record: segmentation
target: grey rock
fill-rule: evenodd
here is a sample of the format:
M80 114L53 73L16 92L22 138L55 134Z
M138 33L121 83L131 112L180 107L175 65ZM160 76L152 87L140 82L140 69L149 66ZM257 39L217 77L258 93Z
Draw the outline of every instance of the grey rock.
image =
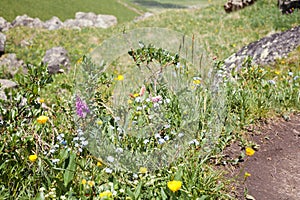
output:
M14 27L19 26L26 26L32 28L42 28L43 26L43 22L38 18L33 18L27 16L27 15L23 15L21 16L17 16L15 20L12 22L12 26Z
M0 17L0 32L3 32L8 30L13 26L8 22L2 17Z
M48 50L47 50L42 62L43 62L43 64L48 66L48 70L50 74L60 73L60 71L69 71L70 67L70 61L68 56L68 52L62 47L54 47Z
M273 63L277 59L286 57L289 53L297 48L300 44L300 26L293 28L284 32L277 33L267 36L244 47L237 52L232 55L228 58L224 60L224 64L226 69L231 70L235 68L240 68L246 58L251 57L253 63L264 65Z
M84 19L89 20L94 22L97 18L97 15L95 13L91 12L86 13L82 12L77 12L75 15L75 19Z
M45 21L43 24L43 28L50 30L55 30L59 29L63 26L63 22L61 22L61 20L57 17L55 16L53 17L49 20Z
M17 83L14 82L10 80L4 79L0 79L0 99L5 100L7 100L7 98L5 94L4 89L9 88L13 88L17 87Z
M5 71L10 78L14 76L14 75L19 72L24 73L28 72L27 71L24 62L22 60L18 60L16 54L12 53L13 54L4 54L0 59L0 68L4 68Z
M117 24L117 18L115 16L111 15L97 15L96 21L94 22L94 26L100 28L108 28Z
M242 9L245 7L246 7L253 4L256 0L228 0L226 4L224 6L224 10L228 13Z
M6 36L6 35L0 32L0 58L2 54L3 55L5 51Z

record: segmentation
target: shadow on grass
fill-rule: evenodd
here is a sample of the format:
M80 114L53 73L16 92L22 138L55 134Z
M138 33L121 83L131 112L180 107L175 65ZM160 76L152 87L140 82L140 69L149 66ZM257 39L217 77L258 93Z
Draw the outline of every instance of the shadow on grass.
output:
M170 8L183 9L188 7L180 5L175 4L165 3L161 3L157 1L147 0L135 0L132 2L140 4L142 6L148 7L165 8Z

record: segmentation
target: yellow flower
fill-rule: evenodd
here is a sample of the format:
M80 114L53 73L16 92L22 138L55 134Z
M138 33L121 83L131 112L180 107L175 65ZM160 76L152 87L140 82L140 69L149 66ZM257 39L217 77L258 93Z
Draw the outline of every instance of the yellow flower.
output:
M29 159L31 162L35 162L37 159L38 158L36 154L32 154L34 155L30 155L29 158Z
M167 184L168 188L173 192L174 192L178 191L181 187L182 186L182 182L180 181L172 180L174 181L169 181Z
M115 79L115 80L122 81L124 80L124 76L122 75L118 75Z
M147 173L147 168L145 167L140 167L139 172L142 173Z
M81 184L85 185L87 183L86 179L82 179Z
M133 103L132 100L129 99L127 102L129 104Z
M87 184L91 187L93 187L95 184L95 182L93 181L87 181Z
M49 118L46 116L41 116L37 118L37 122L40 124L45 124Z
M134 99L135 98L141 95L137 94L139 93L134 93L136 94L133 94Z
M41 104L45 102L46 101L42 98L41 97L38 101L40 102L38 103L42 103Z
M244 177L246 179L251 176L251 174L247 172L245 172Z
M97 123L99 126L103 124L103 121L102 120L98 120Z
M111 192L107 190L108 191L105 191L101 193L100 193L99 197L100 195L100 198L107 197L111 197L112 195L112 193Z
M282 74L281 73L281 71L277 70L275 70L274 73L278 75Z
M251 156L253 156L255 152L256 151L251 148L251 147L247 147L246 150L246 155Z
M201 84L201 80L197 79L192 81L194 82L193 83L196 85L197 85Z
M101 167L102 165L102 163L98 161L97 164L98 167Z

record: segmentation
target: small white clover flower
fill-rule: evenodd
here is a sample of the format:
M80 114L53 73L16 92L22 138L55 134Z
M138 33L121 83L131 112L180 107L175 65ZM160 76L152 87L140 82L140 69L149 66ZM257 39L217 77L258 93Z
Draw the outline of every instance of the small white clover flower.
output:
M107 159L107 161L112 162L114 162L114 157L110 156L108 156Z
M149 143L150 142L149 139L146 139L142 142L145 144Z

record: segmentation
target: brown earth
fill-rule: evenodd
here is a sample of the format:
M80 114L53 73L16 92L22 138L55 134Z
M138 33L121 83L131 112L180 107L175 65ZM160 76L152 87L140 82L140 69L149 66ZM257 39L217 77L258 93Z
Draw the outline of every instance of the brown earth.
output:
M247 134L248 139L258 145L258 149L253 156L241 156L241 154L244 150L236 143L233 144L225 150L224 154L227 161L226 167L225 167L228 172L228 176L233 179L233 184L231 187L233 196L238 199L273 200L300 200L300 114L295 114L288 117L270 120L261 124L257 127L253 128ZM239 160L238 164L233 164L228 162L228 161ZM246 172L252 175L246 178L245 179L245 174Z

